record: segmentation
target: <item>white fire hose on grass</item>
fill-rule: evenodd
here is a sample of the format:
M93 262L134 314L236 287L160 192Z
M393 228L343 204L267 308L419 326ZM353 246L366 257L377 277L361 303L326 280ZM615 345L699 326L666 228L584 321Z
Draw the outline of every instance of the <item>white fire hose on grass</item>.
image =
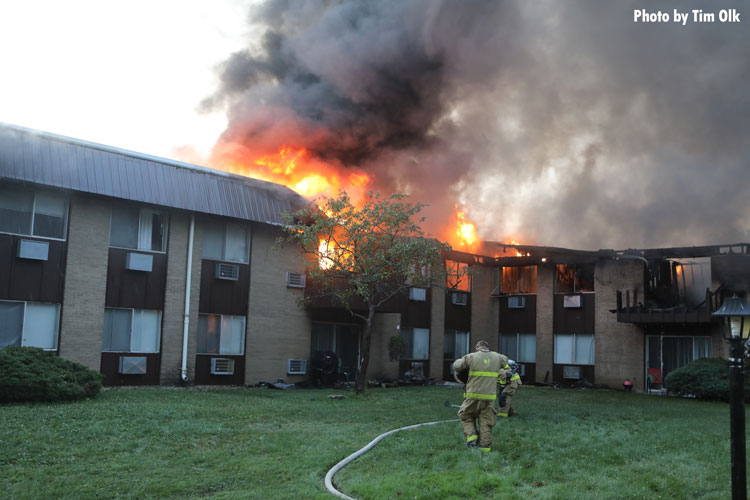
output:
M328 491L341 498L349 500L357 500L342 493L335 488L332 483L333 477L337 472L354 460L370 450L381 440L390 435L400 431L412 429L423 426L452 422L457 422L458 418L451 420L447 420L430 422L412 425L392 430L378 436L363 448L353 453L333 466L325 476L325 485Z

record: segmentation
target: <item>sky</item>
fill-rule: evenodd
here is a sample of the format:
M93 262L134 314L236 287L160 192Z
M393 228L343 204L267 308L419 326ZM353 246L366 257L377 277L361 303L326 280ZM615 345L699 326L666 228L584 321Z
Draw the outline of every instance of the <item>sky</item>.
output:
M0 121L165 157L242 172L243 166L287 146L306 149L310 163L321 170L369 176L368 187L383 192L404 192L428 204L426 229L433 233L461 208L484 239L583 249L687 246L750 241L750 28L750 9L745 2L549 0L500 2L421 0L132 1L127 3L74 0L64 2L31 0L0 3ZM713 22L693 17L693 8L716 16ZM740 22L720 22L722 9ZM689 14L685 23L673 21L675 12Z

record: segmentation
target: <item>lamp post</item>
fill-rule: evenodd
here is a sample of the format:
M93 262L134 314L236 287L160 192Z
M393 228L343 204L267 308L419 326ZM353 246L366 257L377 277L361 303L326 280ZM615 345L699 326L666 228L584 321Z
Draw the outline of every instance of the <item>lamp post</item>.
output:
M746 500L746 467L744 378L743 360L744 356L744 345L750 335L750 309L744 300L735 295L725 300L722 305L712 316L720 318L726 318L728 328L723 330L724 337L729 343L730 349L729 358L731 459L732 500Z

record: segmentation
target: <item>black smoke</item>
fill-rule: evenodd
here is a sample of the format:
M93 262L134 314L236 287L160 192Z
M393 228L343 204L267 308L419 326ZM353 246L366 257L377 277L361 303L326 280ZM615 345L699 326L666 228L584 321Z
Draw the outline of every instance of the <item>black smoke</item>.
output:
M324 161L344 168L355 165L375 174L378 190L408 192L418 201L430 203L428 228L434 232L457 202L466 205L483 238L576 248L674 247L750 240L750 207L747 194L750 183L750 71L750 10L743 2L525 2L406 0L297 1L275 0L253 7L247 19L257 35L244 51L233 54L220 66L220 87L203 105L228 110L229 125L219 142L265 153L289 144L307 148ZM634 23L634 9L654 11L739 9L741 24Z

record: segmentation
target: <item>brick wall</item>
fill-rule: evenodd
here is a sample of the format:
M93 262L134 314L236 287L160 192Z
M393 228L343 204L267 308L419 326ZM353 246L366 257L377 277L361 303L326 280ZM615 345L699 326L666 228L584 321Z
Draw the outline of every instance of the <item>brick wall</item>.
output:
M443 370L444 338L445 334L445 301L446 293L444 288L433 286L430 293L431 297L430 336L430 367L429 371L432 378L442 380Z
M302 297L304 289L286 287L286 272L304 273L304 263L296 247L290 244L278 249L273 248L275 240L283 233L278 227L254 224L252 236L249 303L246 340L246 384L283 379L291 383L306 380L306 375L286 375L287 358L308 360L309 373L311 322L309 314L298 304L297 299Z
M634 324L617 322L617 315L609 311L616 308L616 291L628 289L637 291L639 297L643 297L643 262L630 260L622 261L600 260L595 267L595 380L597 384L605 384L615 389L621 389L623 381L627 378L634 382L634 389L639 390L643 388L644 366L644 335L642 330Z
M553 307L554 265L541 263L538 267L537 278L536 336L536 381L544 381L545 376L548 371L550 380L552 379L554 338L553 333Z
M162 327L160 383L168 385L181 383L182 350L183 342L187 260L189 237L190 215L177 213L171 213L169 221L169 229L167 275ZM193 382L195 373L195 357L198 317L202 245L202 233L203 219L196 217L193 246L191 278L191 286L187 364L188 380Z
M472 293L471 334L472 340L470 347L471 351L478 340L486 340L490 345L490 350L499 351L499 334L499 306L498 299L489 297L495 286L495 274L498 268L489 268L474 266Z
M63 304L59 344L61 357L80 363L99 372L100 367L108 260L110 219L111 209L109 203L96 198L76 194L71 197L69 220L67 261L65 271L64 302Z

